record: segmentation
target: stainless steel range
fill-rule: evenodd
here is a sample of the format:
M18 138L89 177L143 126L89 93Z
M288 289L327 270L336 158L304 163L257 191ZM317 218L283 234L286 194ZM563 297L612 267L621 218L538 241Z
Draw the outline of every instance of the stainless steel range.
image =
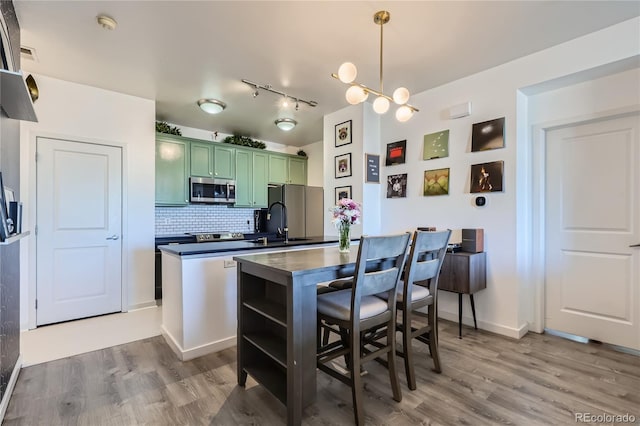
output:
M214 231L216 232L198 233L189 234L195 236L197 243L223 241L240 240L244 240L244 235L241 233L225 231Z

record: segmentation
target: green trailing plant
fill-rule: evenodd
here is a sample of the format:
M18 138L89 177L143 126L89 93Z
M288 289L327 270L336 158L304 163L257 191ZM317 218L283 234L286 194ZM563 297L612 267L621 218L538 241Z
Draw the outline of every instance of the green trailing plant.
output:
M227 136L222 142L232 144L249 147L253 148L264 149L266 148L266 144L260 141L257 141L245 136L234 135L232 136Z
M155 127L156 131L156 132L181 136L181 131L178 127L170 126L167 122L161 121L156 121Z
M303 157L307 157L307 155L305 151L303 150L299 150L297 153L297 155Z

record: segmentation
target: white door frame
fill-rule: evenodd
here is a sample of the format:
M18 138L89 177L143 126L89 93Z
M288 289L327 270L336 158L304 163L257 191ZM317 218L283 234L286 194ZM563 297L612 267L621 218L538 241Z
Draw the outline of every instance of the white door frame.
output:
M38 131L30 131L29 136L29 174L28 178L29 186L28 196L29 210L28 217L30 230L34 233L34 238L30 239L28 251L28 295L27 299L28 329L36 329L36 311L35 304L37 292L37 280L36 267L37 263L35 230L37 205L36 189L37 169L36 159L37 139L42 138L56 139L98 145L110 146L120 148L122 152L122 246L122 267L121 272L122 294L122 312L127 312L129 308L129 291L130 285L128 281L129 273L129 253L128 228L128 180L128 151L127 144L116 141L109 141L72 135Z
M545 149L547 136L547 132L569 126L585 124L605 119L629 115L640 112L640 106L633 105L625 107L609 110L587 115L561 119L556 121L535 124L531 126L532 131L531 138L532 143L531 178L532 185L531 198L532 214L531 239L532 243L531 258L531 270L530 283L534 291L534 313L533 322L530 326L530 330L539 333L543 332L545 325L545 249L546 245L545 234L545 199L546 153Z

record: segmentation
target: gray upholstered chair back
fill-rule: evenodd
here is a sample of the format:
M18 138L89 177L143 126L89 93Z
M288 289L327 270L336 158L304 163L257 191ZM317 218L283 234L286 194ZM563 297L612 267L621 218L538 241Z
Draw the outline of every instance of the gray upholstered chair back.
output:
M430 293L435 294L437 287L437 280L446 251L449 239L451 234L451 230L437 232L417 231L414 234L409 257L409 262L406 269L405 284L405 294L407 294L409 284L430 285Z
M393 304L389 304L390 308L395 306L395 291L400 281L400 275L404 265L410 237L410 233L390 236L365 236L361 237L358 257L355 270L352 303L352 314L359 312L360 298L389 291L393 296Z

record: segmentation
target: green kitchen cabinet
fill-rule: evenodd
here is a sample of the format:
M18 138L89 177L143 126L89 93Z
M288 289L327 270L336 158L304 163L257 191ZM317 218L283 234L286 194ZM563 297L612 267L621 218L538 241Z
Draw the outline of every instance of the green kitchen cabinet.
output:
M229 146L222 146L214 145L213 160L213 177L217 178L236 179L235 160L236 149Z
M217 146L220 144L201 142L196 142L192 141L190 150L191 154L191 159L190 170L191 176L231 179L235 179L235 148L224 146Z
M156 205L171 206L180 206L187 205L189 201L189 193L188 184L190 157L189 142L178 137L163 136L156 136L156 183L155 187L156 201Z
M269 183L284 184L288 183L289 178L288 167L288 157L284 155L274 154L269 154L268 158L269 164L269 170L268 174L269 178Z
M307 160L306 158L294 157L289 157L288 161L289 169L289 182L287 183L306 185L307 181L307 171L306 173Z
M267 207L267 191L268 165L267 161L268 154L261 152L256 152L247 150L237 149L235 154L236 162L236 207L249 207L256 208Z
M204 177L213 177L213 147L211 143L190 142L190 154L191 158L190 167L190 172L191 176Z
M269 183L284 184L300 184L305 185L307 181L307 175L306 171L307 159L302 157L283 154L269 154Z

